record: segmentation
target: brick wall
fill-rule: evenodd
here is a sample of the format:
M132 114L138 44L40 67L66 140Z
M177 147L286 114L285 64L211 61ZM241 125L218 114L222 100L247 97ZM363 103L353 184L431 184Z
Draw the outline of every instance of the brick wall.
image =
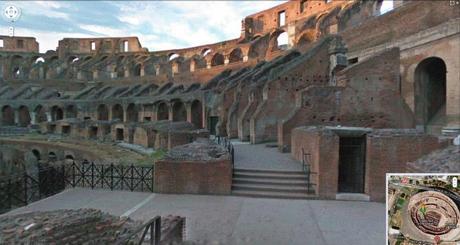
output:
M232 181L232 168L230 160L198 161L187 161L161 160L155 163L155 170L154 174L155 182L154 187L156 192L163 193L172 193L183 194L187 193L192 194L230 194Z

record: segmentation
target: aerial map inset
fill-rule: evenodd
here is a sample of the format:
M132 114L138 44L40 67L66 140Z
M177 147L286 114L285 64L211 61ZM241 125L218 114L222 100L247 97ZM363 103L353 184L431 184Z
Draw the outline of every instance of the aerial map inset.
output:
M388 233L388 245L406 245L410 244L423 245L433 244L446 245L454 245L460 244L460 190L457 185L460 175L414 175L410 174L398 175L389 174L387 178L388 191L387 196L387 209L388 217L387 221Z

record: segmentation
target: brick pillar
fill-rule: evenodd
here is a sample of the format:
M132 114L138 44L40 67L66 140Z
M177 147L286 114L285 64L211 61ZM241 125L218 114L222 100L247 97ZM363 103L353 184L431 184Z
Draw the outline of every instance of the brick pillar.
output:
M185 106L186 106L187 122L193 123L192 122L192 114L191 105L193 104L189 103L186 103Z
M170 102L168 105L168 120L173 121L173 106Z

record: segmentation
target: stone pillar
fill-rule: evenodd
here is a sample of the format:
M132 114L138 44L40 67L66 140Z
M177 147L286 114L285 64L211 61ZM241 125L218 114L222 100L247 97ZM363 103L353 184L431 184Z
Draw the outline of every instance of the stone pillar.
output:
M123 122L127 122L127 107L123 107Z
M207 69L210 69L211 67L211 61L210 60L206 62Z
M192 122L192 103L188 102L190 103L187 103L185 104L187 117L187 122L193 123Z
M158 121L158 115L157 117L158 111L158 109L157 105L153 105L153 108L152 121Z
M229 63L229 55L225 55L224 60L224 65L228 65Z
M243 62L247 62L249 58L248 55L244 55L243 58Z
M47 118L47 122L51 122L52 120L51 112L45 112Z
M34 125L36 124L36 113L32 111L30 113L31 120L31 124Z
M347 56L346 55L347 49L341 38L337 36L331 43L329 47L330 62L329 69L329 85L331 86L335 86L336 82L335 73L340 70L346 67L348 64Z
M168 105L168 119L169 121L173 121L173 106L170 102Z
M18 110L14 110L14 123L15 125L19 125L19 111Z
M130 75L129 69L125 69L124 72L124 77L129 77Z

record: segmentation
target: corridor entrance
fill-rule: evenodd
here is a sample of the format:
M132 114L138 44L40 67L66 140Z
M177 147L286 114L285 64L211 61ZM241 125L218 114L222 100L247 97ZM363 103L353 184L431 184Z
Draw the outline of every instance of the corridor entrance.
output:
M342 193L363 193L364 191L365 158L365 145L366 140L365 135L361 137L340 137L339 156L339 182L338 191Z

